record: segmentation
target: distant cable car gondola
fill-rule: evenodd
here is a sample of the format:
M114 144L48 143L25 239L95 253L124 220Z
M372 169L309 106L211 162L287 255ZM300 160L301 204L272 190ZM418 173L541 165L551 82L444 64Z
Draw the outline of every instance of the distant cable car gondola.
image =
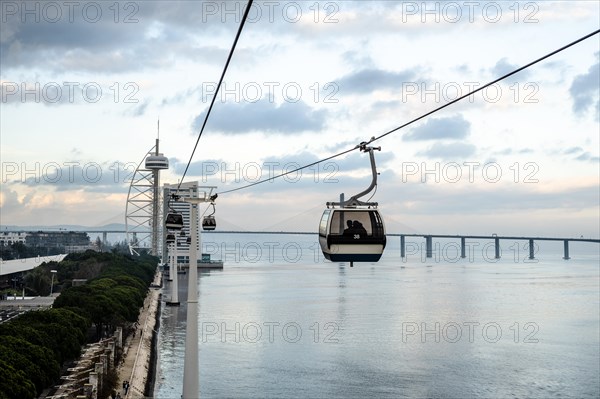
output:
M202 225L203 230L211 231L216 229L216 221L214 217L215 216L207 216L203 218Z
M166 238L166 242L169 244L174 243L176 239L174 234L167 234Z
M171 199L177 200L180 196L173 194L169 200L168 205L169 210L170 210L167 214L165 218L165 226L167 230L178 230L176 231L182 230L184 226L183 215L177 212L171 208L170 203Z
M169 230L179 230L183 229L183 218L182 214L174 212L171 212L167 214L165 221L165 227Z
M216 220L214 216L213 216L215 212L215 208L214 203L211 203L213 210L211 214L207 216L204 217L202 221L202 226L203 230L210 231L215 230L216 228Z
M349 262L352 267L354 262L376 262L380 259L386 244L385 228L383 220L377 209L378 204L374 202L363 202L358 199L371 192L377 184L377 173L373 151L381 148L367 147L365 143L361 143L360 150L369 153L372 171L372 183L367 189L345 201L327 203L327 208L323 213L319 227L319 241L324 257L329 260L336 262Z

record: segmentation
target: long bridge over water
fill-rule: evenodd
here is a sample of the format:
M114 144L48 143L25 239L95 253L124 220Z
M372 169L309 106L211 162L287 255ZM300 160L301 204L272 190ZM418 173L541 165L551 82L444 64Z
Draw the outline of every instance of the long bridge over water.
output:
M494 244L496 260L500 258L500 240L525 241L529 242L529 259L535 259L535 241L563 241L564 254L563 259L570 260L569 245L570 242L583 242L600 243L600 239L576 238L540 237L520 236L499 236L494 234L490 236L478 235L456 235L434 234L413 234L391 233L385 235L400 237L400 249L402 258L406 258L406 237L421 237L425 239L426 249L426 258L432 258L433 254L433 238L444 239L460 239L460 248L461 258L465 258L467 246L466 239L485 240L493 240ZM223 233L269 234L297 234L314 235L317 233L311 232L258 232L228 231Z
M535 241L563 241L563 259L567 260L570 259L569 246L569 242L585 242L600 243L600 239L574 238L541 237L511 236L503 236L493 235L489 236L479 235L442 235L420 234L388 234L391 236L400 236L401 256L402 258L406 257L406 248L405 237L424 237L426 245L426 257L431 259L433 251L433 238L444 239L460 239L460 248L461 258L466 258L467 239L482 240L493 240L496 260L500 258L500 240L523 241L528 241L529 259L535 259Z

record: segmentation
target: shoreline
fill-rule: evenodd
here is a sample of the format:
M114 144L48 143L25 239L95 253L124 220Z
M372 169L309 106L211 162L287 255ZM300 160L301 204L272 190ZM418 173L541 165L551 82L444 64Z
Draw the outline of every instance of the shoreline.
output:
M144 391L148 397L154 397L154 388L156 380L158 368L158 342L160 325L162 306L161 307L162 292L158 298L158 302L157 309L155 313L155 327L153 330L151 344L149 364L148 373L146 384Z
M133 335L128 337L124 347L124 351L121 362L117 368L117 382L116 391L121 393L122 399L138 399L147 398L147 393L152 394L155 377L157 355L156 350L157 330L160 321L161 279L161 274L158 270L150 287L137 321L138 326ZM125 396L123 387L124 381L129 381L129 388Z

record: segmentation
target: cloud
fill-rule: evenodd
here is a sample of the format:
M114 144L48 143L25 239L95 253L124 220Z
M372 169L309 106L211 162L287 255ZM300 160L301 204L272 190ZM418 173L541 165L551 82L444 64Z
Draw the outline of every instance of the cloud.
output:
M567 155L572 154L579 153L577 152L581 152L584 150L580 147L578 146L576 147L571 147L563 151L563 154Z
M213 109L207 123L207 129L216 130L228 134L241 134L256 131L272 133L290 134L311 131L318 131L324 128L327 111L323 110L314 110L302 101L294 103L286 102L279 105L272 102L266 97L256 102L250 103L233 103L217 104ZM200 129L206 114L205 110L193 120L192 127L195 135Z
M3 190L1 196L7 195L7 200L1 204L0 212L3 216L3 223L21 225L38 225L75 224L79 225L84 224L94 225L93 220L105 220L109 218L113 219L116 213L123 214L125 202L124 194L72 191L54 192L41 188L29 188L25 195L10 191Z
M409 133L406 134L402 137L407 141L433 140L448 139L461 139L466 138L469 134L471 124L460 114L450 117L434 118L430 119L425 123L415 128Z
M397 72L387 71L379 69L369 68L352 73L336 80L340 89L340 94L361 94L370 93L377 90L393 90L400 93L403 87L403 83L411 82L415 80L416 75L414 71L408 70Z
M582 147L577 146L575 147L571 147L563 151L562 150L562 154L567 155L575 155L574 160L579 161L599 162L600 158L591 154L590 152L584 150Z
M597 207L599 195L597 186L570 187L549 192L545 190L538 190L536 185L515 185L508 189L506 185L500 183L483 185L471 184L465 189L458 187L465 187L466 182L456 187L452 184L443 182L442 183L428 182L428 184L417 182L403 184L404 200L396 200L392 193L385 191L381 200L387 203L400 203L399 212L408 211L415 214L467 214L472 213L481 214L513 212L517 210L533 210L537 212L545 209L550 210L573 210L580 211L584 209ZM402 209L404 201L412 203L410 208Z
M374 63L371 57L367 54L362 51L349 50L340 55L344 61L351 65L360 65L364 67L373 67ZM368 45L368 41L364 41L361 44L365 46Z
M122 162L105 162L101 163L95 162L70 161L61 163L53 162L41 164L27 165L21 164L10 170L14 173L2 177L4 182L14 186L20 184L31 188L42 187L52 187L58 192L64 192L81 190L86 192L109 193L126 193L136 168L131 163L127 164Z
M474 154L476 150L475 146L468 143L454 142L445 144L443 143L436 143L434 144L426 150L419 152L418 155L434 158L449 159L463 159L468 157Z
M509 148L505 148L500 150L492 151L492 154L497 155L504 155L523 154L530 154L534 152L534 150L530 148L515 149Z
M21 82L13 81L0 81L0 103L17 107L20 104L42 104L49 107L56 107L66 105L95 104L115 104L121 102L128 105L139 103L138 95L139 89L138 83L134 82L121 83L117 82L110 83L106 82L100 83L96 81L67 81L59 82L55 81L45 82L29 80ZM150 101L145 99L141 104L133 106L123 113L126 115L139 116L143 114Z
M183 103L191 98L198 99L202 100L204 95L202 95L202 86L198 86L193 88L188 88L182 91L180 91L172 95L163 97L161 101L161 106L174 105L182 104Z
M580 116L587 112L590 108L595 109L595 117L598 121L600 112L600 100L598 100L600 88L600 62L597 62L590 67L587 73L575 76L570 88L570 92L573 102L573 110L575 114ZM600 53L596 53L597 58Z
M367 153L356 151L342 158L337 158L333 160L341 172L349 172L357 170L370 170L370 159ZM374 151L375 159L377 168L381 169L384 164L394 159L395 157L394 153L390 151Z
M502 58L491 68L491 72L496 79L519 68L521 66L516 64L512 64L508 62L507 58ZM530 74L528 70L523 70L512 76L505 81L510 83L520 80L526 79Z
M355 140L345 140L333 143L329 143L325 144L323 148L325 152L330 153L335 153L347 150L356 147L359 143L358 138Z
M530 148L524 148L520 150L517 152L520 154L529 154L534 153L534 150Z
M290 196L292 192L304 196L309 196L324 190L334 190L328 194L331 200L337 195L332 193L344 191L351 192L360 192L371 183L371 176L369 155L356 151L343 157L335 158L297 171L295 170L316 162L324 158L310 151L304 150L296 153L268 156L263 159L245 163L214 160L192 163L187 174L188 178L199 176L202 184L219 186L219 192L238 188L265 180L266 182L245 189L239 193L253 195L271 193L275 196L285 197ZM394 154L390 152L376 152L376 161L378 168L394 158ZM185 163L171 157L170 164L178 174L182 173ZM383 180L384 171L379 180ZM279 176L284 173L289 173L284 176Z
M114 23L110 18L103 18L97 23L92 23L85 21L80 13L70 24L68 14L62 16L55 24L39 17L49 17L41 9L37 16L40 20L36 23L32 23L37 14L33 12L29 15L30 23L21 23L21 16L5 15L6 25L4 31L9 31L10 35L0 43L0 48L3 55L2 68L13 68L25 66L35 66L45 68L79 58L79 62L83 64L95 54L101 54L102 58L114 64L114 59L108 60L111 50L115 50L115 43L124 50L142 39L142 32L137 24ZM23 3L23 6L32 10L40 7L40 3ZM71 57L77 55L75 59Z
M10 10L2 14L3 20L0 29L0 65L3 71L36 68L41 71L51 71L57 74L81 72L90 72L100 75L167 68L180 61L185 60L207 65L223 65L244 11L245 2L182 1L176 2L153 1L135 2L64 2L15 1L5 2ZM236 50L236 61L248 66L272 52L280 52L275 46L260 47L260 41L249 41L248 35L253 33L262 38L276 38L315 34L314 24L292 23L280 4L265 5L255 2L246 25L242 41ZM293 3L293 9L301 7L302 22L312 20L313 4L306 2Z
M4 212L17 208L21 204L18 197L18 193L13 190L7 189L0 191L0 208L4 210Z
M222 22L220 15L206 15L206 2L138 2L116 3L102 2L74 3L22 1L3 6L3 22L0 26L0 63L3 70L34 67L43 70L49 70L59 73L82 71L104 74L152 69L168 66L176 59L186 58L210 63L217 59L220 66L224 60L230 44L204 46L199 44L207 40L197 40L208 33L219 36L223 31L232 37L239 22L234 16ZM219 52L222 57L212 57Z
M137 117L139 116L143 116L149 104L149 103L148 99L132 107L124 112L124 115Z
M584 152L573 159L580 161L585 161L596 162L594 163L600 162L600 157L596 156L594 156L590 153L588 152Z
M495 151L494 150L493 154L502 155L508 155L512 154L513 150L510 148L506 148L501 150Z
M195 161L191 162L186 173L187 176L210 176L216 174L219 169L225 164L223 160L211 159L200 161ZM178 176L182 175L188 162L172 157L174 158L169 158L169 163L170 171Z

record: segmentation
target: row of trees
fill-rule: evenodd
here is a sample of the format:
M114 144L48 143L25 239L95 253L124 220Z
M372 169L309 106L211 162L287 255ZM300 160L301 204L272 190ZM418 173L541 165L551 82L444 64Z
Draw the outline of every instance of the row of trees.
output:
M63 291L53 304L55 308L79 309L85 317L89 318L96 328L97 338L101 338L103 332L112 332L116 326L123 325L127 322L136 322L139 310L143 303L149 285L153 278L156 263L140 262L112 263L103 270L99 277L82 286L72 287ZM116 255L109 255L125 259L125 257Z
M89 320L68 309L48 309L48 310L28 312L7 323L0 324L0 398L34 398L46 387L51 385L59 378L60 366L65 360L73 359L79 356L81 347L85 342L88 329L90 325Z
M14 285L15 290L11 289L7 290L6 293L19 295L23 288L27 296L48 296L51 290L56 293L70 286L73 279L91 279L97 277L103 266L112 261L112 255L120 254L124 255L128 254L128 248L124 242L116 244L109 253L104 254L104 256L96 255L92 257L85 255L87 253L97 253L93 251L89 251L82 253L74 253L69 255L60 263L54 261L46 262L26 273L22 277L18 277ZM53 281L51 270L57 271Z
M8 322L0 324L0 399L34 398L45 388L57 382L62 363L79 358L82 344L100 338L104 332L112 332L117 327L136 321L156 268L157 259L149 256L137 258L117 254L89 251L79 254L70 254L61 263L41 264L39 268L57 270L57 280L62 281L63 291L54 303L53 309L28 312ZM79 278L91 276L86 284L72 287L68 279ZM92 324L96 327L91 339L88 333Z

